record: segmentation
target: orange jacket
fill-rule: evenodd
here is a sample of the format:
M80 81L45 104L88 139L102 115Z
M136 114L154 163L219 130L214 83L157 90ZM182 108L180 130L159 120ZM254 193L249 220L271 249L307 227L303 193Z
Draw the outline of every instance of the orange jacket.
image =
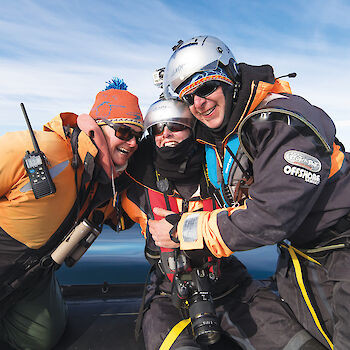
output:
M84 189L89 188L81 191L77 202L77 191L75 179L75 171L72 166L73 154L70 135L76 125L77 114L69 113L61 113L44 126L44 130L35 132L40 149L47 156L51 176L56 187L56 193L39 199L35 199L23 162L23 158L27 150L32 151L33 145L28 131L24 131L7 133L0 138L0 149L2 153L0 164L0 275L19 258L37 250L39 256L49 253L63 238L70 230L77 218L77 207L81 209L79 216L91 219L95 208L99 206L102 213L102 222L108 219L114 219L113 225L117 223L117 215L111 204L112 191L110 181L100 182L101 177L92 177L96 164L97 148L88 136L83 132L78 134L77 151L80 159L77 171L77 185L79 189L84 175Z

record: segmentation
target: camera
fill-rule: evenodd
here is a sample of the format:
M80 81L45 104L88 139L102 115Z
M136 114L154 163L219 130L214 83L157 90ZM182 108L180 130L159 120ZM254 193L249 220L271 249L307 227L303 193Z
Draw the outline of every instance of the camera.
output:
M195 341L201 345L208 345L215 344L221 338L221 330L210 291L210 281L213 275L209 271L209 267L201 267L199 268L192 268L191 271L177 273L174 278L172 288L172 301L174 305L182 310L184 310L191 319L192 331Z
M165 67L161 67L163 68L157 69L155 70L153 74L153 79L154 85L158 87L158 88L162 88L163 86L163 82Z

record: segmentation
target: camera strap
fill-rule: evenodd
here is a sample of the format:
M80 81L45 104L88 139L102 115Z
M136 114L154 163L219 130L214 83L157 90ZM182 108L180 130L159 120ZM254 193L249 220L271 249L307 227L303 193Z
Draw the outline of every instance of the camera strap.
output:
M190 324L191 320L192 319L188 318L182 320L175 325L170 331L167 335L159 349L160 350L169 350L178 337L186 327Z

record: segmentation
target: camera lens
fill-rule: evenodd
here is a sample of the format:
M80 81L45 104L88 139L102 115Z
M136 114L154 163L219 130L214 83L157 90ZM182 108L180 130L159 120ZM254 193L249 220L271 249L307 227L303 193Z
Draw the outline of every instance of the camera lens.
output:
M216 343L220 339L221 335L221 330L213 305L210 294L208 291L194 292L189 303L190 305L189 310L190 318L191 316L193 334L195 339L199 344L206 345L210 345Z

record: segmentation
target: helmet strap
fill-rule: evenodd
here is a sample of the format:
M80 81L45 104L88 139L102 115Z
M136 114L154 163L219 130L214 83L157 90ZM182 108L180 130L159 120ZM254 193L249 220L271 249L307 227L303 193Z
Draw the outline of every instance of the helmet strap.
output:
M240 75L239 68L234 59L231 58L227 66L224 66L224 68L230 79L234 82L238 82L240 79Z

